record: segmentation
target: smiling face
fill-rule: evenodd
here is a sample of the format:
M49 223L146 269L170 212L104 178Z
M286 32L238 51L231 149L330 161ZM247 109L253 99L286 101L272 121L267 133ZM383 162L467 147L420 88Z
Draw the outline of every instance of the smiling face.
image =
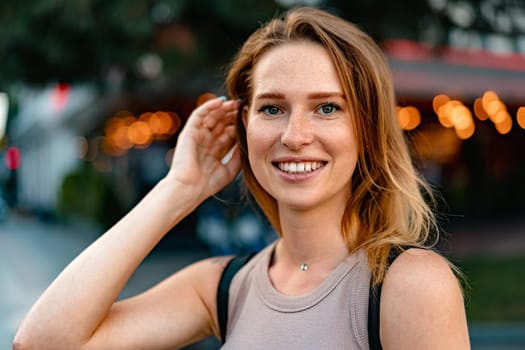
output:
M290 42L271 49L262 56L254 68L252 79L252 98L243 115L246 132L249 163L254 175L261 186L277 201L280 212L284 208L295 210L309 210L315 208L324 208L342 213L351 192L350 181L356 165L357 155L355 137L348 106L335 68L326 50L321 46L311 42Z

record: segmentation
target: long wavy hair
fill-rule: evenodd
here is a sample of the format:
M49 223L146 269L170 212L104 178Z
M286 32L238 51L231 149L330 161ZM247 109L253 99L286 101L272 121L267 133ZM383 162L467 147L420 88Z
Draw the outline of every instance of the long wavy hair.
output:
M396 102L391 74L386 57L373 39L353 24L320 9L303 7L293 9L281 16L273 19L254 32L243 45L229 68L226 80L226 87L230 98L241 100L246 106L252 102L252 73L260 58L270 49L290 42L309 41L321 45L329 54L335 67L350 109L357 142L358 162L351 181L352 194L347 203L341 224L342 234L350 252L363 248L367 254L374 282L378 283L384 278L389 252L393 247L412 246L421 247L429 245L430 238L438 231L434 214L427 200L433 198L432 190L415 169L404 135L398 124L396 116ZM237 137L241 152L243 177L245 184L275 230L281 235L281 227L276 200L257 181L249 165L247 148L246 131L240 116L236 123Z

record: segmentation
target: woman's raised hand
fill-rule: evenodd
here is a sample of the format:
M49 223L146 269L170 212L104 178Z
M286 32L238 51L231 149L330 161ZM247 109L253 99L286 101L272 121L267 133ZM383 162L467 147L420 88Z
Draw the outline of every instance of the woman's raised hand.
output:
M192 113L179 137L170 171L130 212L80 254L56 279L34 305L20 326L14 343L16 349L78 349L173 348L197 339L196 335L209 333L211 322L208 304L202 300L203 291L194 289L199 275L209 284L210 276L218 280L221 270L217 267L208 275L200 268L195 272L183 273L156 288L130 299L120 302L115 302L133 272L168 231L187 215L202 201L219 190L234 179L240 168L240 153L235 149L229 161L222 162L223 158L235 144L234 122L239 102L214 99L203 104ZM164 324L184 325L176 333ZM173 293L185 297L173 300ZM207 263L199 266L218 266ZM82 281L82 288L78 288L78 281Z
M234 124L239 106L238 101L226 101L220 97L203 103L192 112L179 136L175 150L170 170L167 177L175 180L186 186L192 186L198 194L200 200L203 200L219 191L233 180L239 171L240 167L240 155L235 142L235 128ZM231 158L227 159L223 158L232 150Z

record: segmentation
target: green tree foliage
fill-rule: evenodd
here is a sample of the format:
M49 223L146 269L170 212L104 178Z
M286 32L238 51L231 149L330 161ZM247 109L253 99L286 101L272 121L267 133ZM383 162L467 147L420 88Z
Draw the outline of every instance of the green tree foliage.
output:
M124 67L132 67L133 63L149 43L154 29L147 15L148 6L146 1L110 1L88 0L67 1L61 0L20 0L3 2L0 6L0 59L2 63L1 77L2 83L12 81L22 81L32 84L46 83L50 80L69 82L75 80L91 79L98 76L109 65L118 64Z
M15 82L22 82L33 85L45 84L51 81L71 82L82 80L104 80L112 70L120 72L128 83L142 79L137 69L137 63L144 54L151 53L159 54L162 59L164 73L193 70L222 64L244 38L263 18L267 18L276 11L277 5L271 0L248 1L234 0L212 1L169 0L159 1L133 0L77 0L73 1L59 0L20 0L0 2L0 89Z
M82 80L97 80L103 83L115 78L127 85L154 78L155 74L149 76L136 67L144 57L153 57L161 67L159 75L168 79L185 74L193 78L197 74L209 77L225 64L247 36L264 21L281 12L282 8L279 3L294 3L290 0L223 0L217 1L195 0L5 0L0 2L0 90L20 81L32 85L45 84L51 81L72 82ZM513 0L406 0L398 1L380 0L358 1L336 0L319 0L320 6L356 23L378 40L386 38L403 38L426 41L435 44L447 44L449 29L454 28L509 35L522 35L525 31L523 20L525 13L525 2Z
M57 209L60 216L64 218L71 217L82 217L90 220L105 227L109 227L125 214L126 208L122 204L109 178L95 169L89 164L83 163L81 167L67 175L64 180L58 200Z
M425 19L432 15L432 11L427 1L421 0L383 1L356 1L334 0L328 0L327 3L337 9L336 12L341 16L355 23L378 40L385 38L399 37L412 39L415 40L419 39L419 35L425 24Z

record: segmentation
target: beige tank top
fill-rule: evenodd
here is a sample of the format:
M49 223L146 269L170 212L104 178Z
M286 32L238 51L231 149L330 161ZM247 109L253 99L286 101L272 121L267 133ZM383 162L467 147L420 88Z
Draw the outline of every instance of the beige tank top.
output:
M367 329L368 304L370 272L365 253L360 251L348 257L314 290L304 295L298 296L283 295L274 288L268 276L268 268L275 246L275 242L252 258L235 276L230 287L226 342L220 349L225 350L278 350L369 349Z

